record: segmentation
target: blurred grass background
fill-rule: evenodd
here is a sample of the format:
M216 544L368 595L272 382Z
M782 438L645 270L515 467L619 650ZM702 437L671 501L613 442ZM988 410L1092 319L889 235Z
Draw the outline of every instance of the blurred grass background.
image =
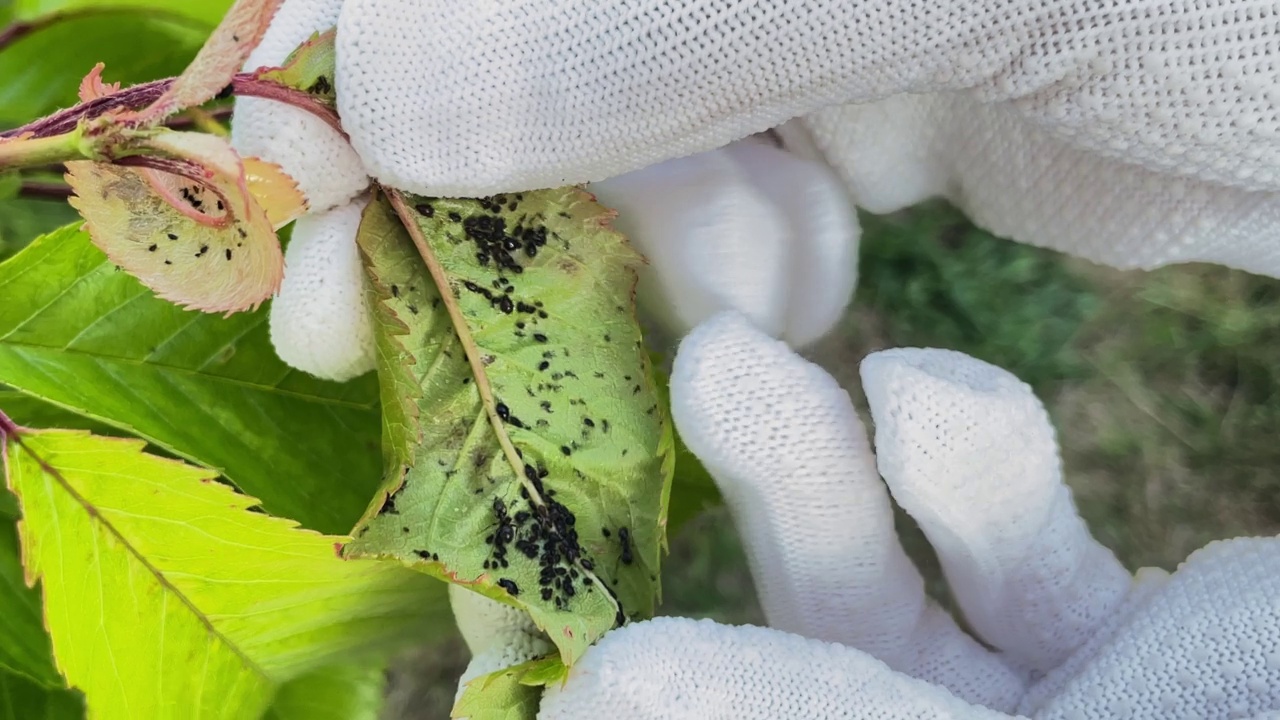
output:
M833 373L865 412L856 366L867 353L888 347L923 346L956 349L1008 369L1032 385L1048 408L1059 435L1067 480L1091 531L1129 567L1156 566L1172 570L1191 552L1216 538L1280 534L1280 281L1207 265L1174 266L1151 272L1122 272L995 237L976 228L951 207L939 201L889 216L864 215L858 293L840 329L805 354ZM712 508L675 535L663 575L664 614L711 618L726 623L763 623L741 546L726 511ZM405 661L400 672L413 674L414 681L399 682L387 717L447 718L455 680L468 659L464 645L458 640ZM939 569L924 539L905 514L898 517L906 548L920 566L932 593L946 600Z

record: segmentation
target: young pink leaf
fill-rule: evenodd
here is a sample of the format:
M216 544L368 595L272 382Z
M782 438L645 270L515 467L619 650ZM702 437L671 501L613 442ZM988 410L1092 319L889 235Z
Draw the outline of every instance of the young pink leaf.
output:
M92 240L110 259L165 299L200 311L229 313L255 308L275 292L283 275L283 258L274 229L306 208L289 177L268 163L254 162L254 181L273 210L269 212L252 194L243 164L222 138L202 134L165 132L150 139L146 144L160 156L146 159L145 168L80 161L68 163L67 180L77 194L70 202L83 215Z
M140 111L122 114L121 119L131 125L150 126L181 110L200 105L215 97L229 83L261 40L272 18L284 0L237 0L188 67L154 103Z
M79 87L78 96L81 102L85 103L120 91L120 83L104 83L100 77L105 66L103 62L98 62L82 80Z

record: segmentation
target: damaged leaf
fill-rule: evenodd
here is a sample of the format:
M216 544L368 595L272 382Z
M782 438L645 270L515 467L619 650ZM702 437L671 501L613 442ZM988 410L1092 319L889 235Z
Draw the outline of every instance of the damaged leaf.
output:
M283 257L274 229L300 214L306 207L294 182L277 167L256 159L246 166L223 139L211 135L162 131L146 141L148 149L163 156L154 158L149 168L80 161L67 163L67 180L76 194L69 202L82 214L93 241L112 260L166 300L206 312L233 312L255 308L275 292L283 275ZM255 191L266 203L266 208L255 197Z
M671 427L657 395L635 315L633 296L640 256L607 225L609 213L580 189L569 188L469 200L433 199L396 195L371 202L359 231L376 307L388 480L345 551L348 556L394 557L528 612L571 665L600 635L632 618L648 617L653 612L673 456Z

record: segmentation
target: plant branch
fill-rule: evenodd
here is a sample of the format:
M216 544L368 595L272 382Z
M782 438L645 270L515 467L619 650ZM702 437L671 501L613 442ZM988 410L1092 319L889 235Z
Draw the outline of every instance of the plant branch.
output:
M27 180L22 182L18 196L32 199L53 200L61 200L70 197L73 193L69 185L60 182Z
M67 162L73 160L87 159L91 157L82 132L74 126L70 131L60 134L42 137L22 137L0 141L0 171Z
M116 109L137 110L147 107L163 95L176 79L168 78L136 85L58 112L24 126L0 133L0 140L28 135L39 138L71 132L84 120L94 119ZM234 95L260 97L279 101L298 107L319 117L345 137L336 112L308 93L260 78L254 73L242 73L235 75L229 87Z

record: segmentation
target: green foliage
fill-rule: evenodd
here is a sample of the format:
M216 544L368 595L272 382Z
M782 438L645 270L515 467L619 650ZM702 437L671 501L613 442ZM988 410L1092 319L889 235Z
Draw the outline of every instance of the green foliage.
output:
M885 332L896 346L927 345L956 349L1002 367L1033 385L1082 374L1085 365L1071 342L1087 319L1097 310L1098 300L1086 282L1068 272L1053 253L1004 241L972 226L954 209L939 203L894 216L863 215L864 238L860 262L859 304L872 310L885 321Z
M268 511L300 521L304 526L326 532L346 532L358 518L378 484L379 417L376 380L372 376L343 385L321 381L292 370L277 359L269 342L265 311L223 318L185 311L155 297L130 276L115 269L81 232L67 227L38 241L0 267L0 291L9 301L0 306L0 381L158 444L177 455L221 470L239 488L260 498Z
M562 679L566 669L558 658L533 660L470 680L454 707L452 716L472 720L525 720L536 717L543 687Z
M16 529L12 523L0 523L0 606L4 611L0 616L0 671L18 675L47 688L60 688L64 684L54 664L49 639L43 628L39 593L25 585Z
M23 560L29 576L43 580L45 611L59 667L72 685L85 691L91 714L100 717L255 717L267 708L277 685L329 662L384 650L416 637L426 637L447 620L442 586L394 564L340 560L333 549L344 540L299 529L291 522L247 511L256 502L216 482L212 471L142 454L140 441L96 437L82 431L26 431L10 439L5 459L7 483L22 501Z
M639 256L603 225L606 212L576 188L478 200L407 199L418 237L412 239L386 201L371 203L361 227L360 242L374 283L389 462L386 498L362 524L348 550L353 555L393 556L527 611L572 664L601 634L628 618L651 615L672 461L670 426L657 400L634 312L633 292ZM551 585L552 572L563 572L569 591Z
M85 714L83 698L77 691L44 687L21 676L0 671L0 720L81 720Z
M327 666L285 683L279 690L264 720L377 720L383 704L385 685L385 670L379 663L361 662Z

